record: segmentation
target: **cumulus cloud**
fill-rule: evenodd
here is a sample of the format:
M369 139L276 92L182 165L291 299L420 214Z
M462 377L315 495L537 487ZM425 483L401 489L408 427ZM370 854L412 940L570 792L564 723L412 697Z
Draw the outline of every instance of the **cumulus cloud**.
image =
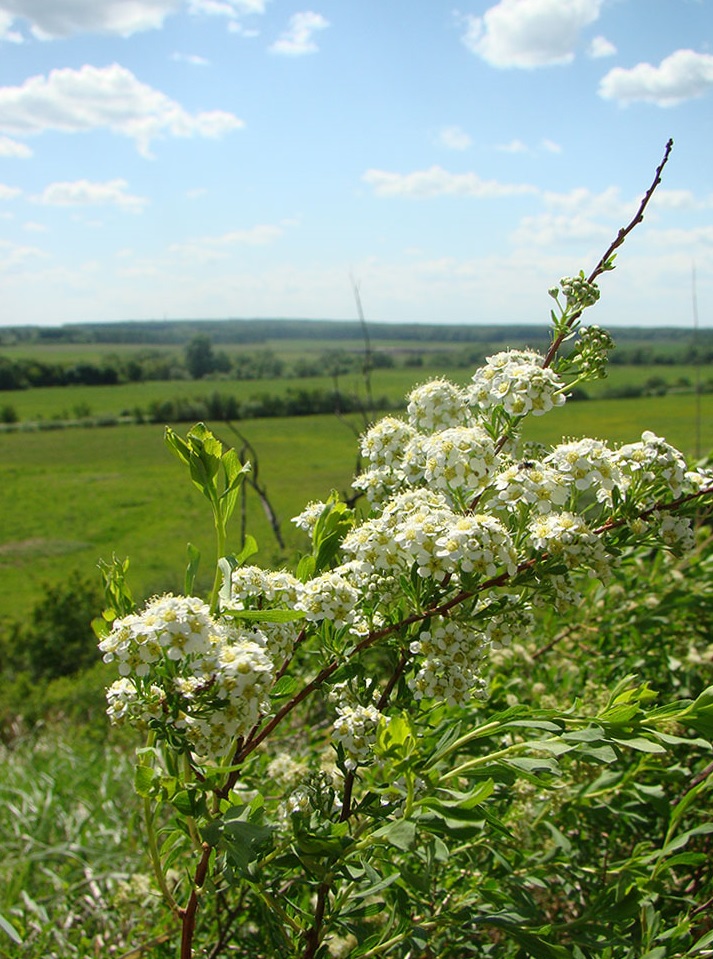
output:
M488 198L537 193L536 187L528 184L511 184L481 179L476 173L452 173L437 165L425 170L402 174L373 169L366 171L361 179L375 190L376 195L387 197L395 196L421 198L441 196L453 196L479 198Z
M616 54L617 50L616 46L603 36L599 35L594 37L590 43L588 50L588 55L593 59L605 58Z
M149 157L151 140L168 136L217 138L244 125L234 114L222 111L212 111L190 114L162 92L142 83L127 69L117 64L102 68L86 65L78 70L68 68L53 70L46 77L41 75L29 78L22 86L0 87L0 131L15 136L27 136L50 130L71 133L102 129L133 139L140 153Z
M617 187L610 187L596 194L585 188L576 188L564 193L546 191L542 195L544 211L532 216L523 217L511 237L516 247L553 247L559 244L596 241L601 242L613 238L618 228L630 220L638 204L638 199L623 200Z
M37 39L48 40L84 33L110 34L127 37L139 32L161 28L166 18L186 7L191 14L223 16L236 25L243 16L265 13L266 0L0 0L0 40L22 42L24 36L14 27L25 26Z
M316 52L318 48L313 38L315 33L328 27L329 23L322 15L311 11L297 12L290 19L288 27L269 48L271 52L282 55L293 56L298 56Z
M606 99L612 99L624 104L640 101L649 102L661 107L671 107L687 100L702 96L713 87L713 55L697 53L689 49L679 49L664 59L658 66L643 62L629 69L617 67L608 72L600 82L599 95Z
M528 148L524 142L518 139L513 139L507 143L496 145L495 149L501 152L509 153L513 154L530 152Z
M516 138L506 143L500 144L496 144L494 148L498 151L511 154L532 154L541 151L556 154L561 153L562 149L560 145L553 141L548 139L541 140L539 146L534 148L530 147L520 139Z
M176 62L183 62L193 66L205 66L209 64L209 61L205 58L199 55L176 52L170 58Z
M43 258L46 255L41 250L35 247L14 244L0 239L0 273L5 274L11 274L22 270L28 262Z
M503 68L529 68L570 63L573 59L581 31L598 19L603 0L500 0L500 2L486 10L482 17L466 16L466 32L462 39L467 48L493 66Z
M31 148L24 144L5 136L0 136L0 157L5 158L30 158L33 154Z
M438 144L449 149L461 151L468 149L472 144L472 137L459 126L449 126L441 129L438 135Z
M169 253L174 256L184 257L193 262L207 262L228 258L231 254L231 248L237 246L264 246L280 238L284 233L283 227L271 224L259 224L251 228L231 231L219 236L211 236L198 238L181 243L172 244L169 248Z
M8 24L26 24L37 39L52 39L85 32L114 34L126 37L138 32L161 27L165 19L180 8L182 0L0 0L0 28L4 20Z
M189 0L189 9L190 13L224 16L234 18L252 14L264 14L266 6L266 0Z
M22 191L19 188L11 187L5 184L0 183L0 201L13 199L21 194Z
M47 186L43 193L33 198L34 202L54 206L88 206L111 205L130 212L141 212L147 203L147 199L127 193L128 183L121 178L104 182L94 182L86 180L67 182L56 182Z

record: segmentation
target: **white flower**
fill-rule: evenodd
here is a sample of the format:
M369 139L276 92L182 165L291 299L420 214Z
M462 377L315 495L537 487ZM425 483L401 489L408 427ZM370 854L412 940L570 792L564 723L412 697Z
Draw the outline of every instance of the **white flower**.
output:
M563 476L555 470L535 461L526 460L508 467L498 474L493 484L497 492L498 498L509 511L518 511L522 506L533 507L538 513L548 513L565 504L570 494Z
M495 461L494 443L487 433L479 427L458 426L434 433L422 443L421 450L424 460L423 473L425 481L431 488L443 490L454 489L464 490L473 493L482 489Z
M455 426L467 424L470 419L465 395L461 389L445 379L437 379L417 387L409 394L407 410L410 424L415 430L425 433L430 433Z
M355 769L358 764L369 760L371 751L376 739L377 728L381 715L375 706L358 706L342 705L337 708L337 718L334 725L333 734L336 743L342 746L346 755L345 765L347 769Z
M375 467L391 467L400 460L405 447L415 434L414 428L410 425L395 417L388 416L383 418L368 430L361 438L360 447L362 455L368 458Z
M290 520L299 528L311 535L312 532L318 520L326 507L325 503L320 501L316 501L308 504L302 512L297 516Z
M592 489L598 501L611 503L611 494L614 486L625 490L629 482L620 469L616 454L600 441L588 438L559 444L545 459L544 463L559 472L564 480L580 491Z
M307 620L314 622L328 620L338 627L354 623L356 615L356 607L360 598L359 592L342 576L331 570L305 583L295 608L305 611Z
M501 407L509 414L518 416L528 413L540 415L565 402L564 384L550 368L542 368L544 358L536 352L528 350L513 350L502 352L487 358L485 365L474 374L468 393L469 402L483 410Z
M529 532L534 547L562 560L569 569L581 566L587 567L589 575L604 578L608 575L611 559L606 552L600 538L589 529L582 517L568 512L553 515L539 516L532 521L529 527Z
M678 497L683 493L687 470L685 459L681 453L651 431L644 431L641 442L624 445L618 450L615 456L616 463L624 474L629 477L631 486L641 504L650 505L663 493Z

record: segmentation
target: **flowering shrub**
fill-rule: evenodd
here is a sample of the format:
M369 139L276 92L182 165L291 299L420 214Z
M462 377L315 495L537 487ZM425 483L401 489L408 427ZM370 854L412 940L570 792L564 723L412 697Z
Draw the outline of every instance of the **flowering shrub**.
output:
M552 347L547 354L509 350L490 357L464 389L441 379L420 386L409 395L406 418L386 417L360 438L367 469L354 481L369 503L359 514L334 497L308 506L294 521L312 542L293 574L246 565L257 547L251 539L238 557L227 551L227 527L246 468L200 423L183 439L167 428L167 440L211 505L217 536L218 570L208 603L191 595L197 559L192 553L183 596L158 596L136 612L124 590L124 566L105 570L111 605L98 629L104 660L118 663L119 679L108 689L110 719L145 728L149 744L140 754L135 787L143 799L150 854L161 893L181 926L180 959L191 957L197 934L208 955L324 957L551 956L675 955L662 942L694 944L695 922L668 933L649 916L661 891L654 880L684 841L677 832L684 812L670 818L664 844L630 881L616 864L605 865L601 889L578 878L576 892L562 879L567 905L542 881L543 857L525 873L518 864L519 834L557 804L543 799L565 772L591 799L616 788L601 769L631 753L659 757L671 748L706 749L706 743L683 732L713 733L713 690L692 701L653 706L651 692L628 677L597 704L488 707L489 661L535 635L545 609L566 616L584 603L594 581L606 585L645 547L681 555L695 544L694 517L713 489L712 473L689 468L681 454L651 432L618 449L590 438L522 454L518 440L524 418L557 410L575 384L602 374L611 341L600 329L581 326L581 313L599 298L596 280L635 221L619 236L590 278L564 278L554 291ZM551 835L578 870L577 852L552 819ZM653 796L649 769L634 780L644 796ZM646 946L636 953L625 951L633 934ZM625 797L631 784L622 777L617 787ZM703 779L685 795L689 807Z

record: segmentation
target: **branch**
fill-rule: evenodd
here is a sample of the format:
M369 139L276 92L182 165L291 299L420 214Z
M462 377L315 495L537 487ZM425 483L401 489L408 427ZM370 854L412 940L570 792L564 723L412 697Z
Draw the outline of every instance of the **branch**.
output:
M636 226L643 221L645 211L656 189L661 182L662 172L669 158L673 145L673 140L669 139L666 145L663 158L656 170L654 178L649 188L642 199L636 213L627 226L621 228L615 238L590 274L587 279L589 283L593 283L601 274L611 269L611 259L617 249L622 246L627 237ZM553 342L550 347L543 363L545 369L550 366L567 334L563 331ZM582 314L583 310L580 309L569 318L567 325L567 330L571 330L574 324Z

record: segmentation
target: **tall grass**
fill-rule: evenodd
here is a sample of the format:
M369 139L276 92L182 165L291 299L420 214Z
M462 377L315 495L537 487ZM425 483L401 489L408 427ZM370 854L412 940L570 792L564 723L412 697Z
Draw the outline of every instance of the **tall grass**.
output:
M146 862L135 811L137 807L132 792L132 752L119 744L96 741L76 729L71 737L60 726L47 733L38 732L0 752L0 834L4 854L0 859L0 913L22 943L13 942L7 931L0 930L0 955L9 959L57 959L119 956L145 939L147 928L155 938L159 912L157 896L145 876ZM173 955L156 942L150 956Z

